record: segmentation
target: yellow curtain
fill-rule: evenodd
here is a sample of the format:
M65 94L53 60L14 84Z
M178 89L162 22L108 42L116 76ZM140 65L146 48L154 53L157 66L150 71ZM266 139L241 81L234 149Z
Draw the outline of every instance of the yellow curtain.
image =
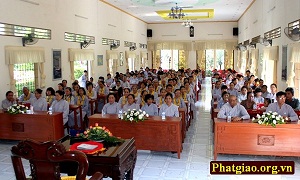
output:
M258 54L258 49L252 49L251 51L250 66L251 66L250 71L255 75L257 75L257 70Z
M184 56L184 58L182 60L182 67L185 69L187 69L188 65L188 63L187 63L189 59L189 51L187 50L179 50L183 52Z
M198 50L197 52L196 50L197 56L197 65L201 70L205 70L206 68L206 63L205 54L205 50Z
M38 63L39 71L40 82L40 86L38 87L43 88L45 87L45 82L46 76L44 70L44 63Z
M9 69L10 83L10 90L15 93L16 93L16 86L15 88L16 80L14 78L14 64L10 64L8 65Z
M71 72L70 76L71 82L74 82L75 81L74 70L74 61L70 61L70 74Z
M224 65L225 69L230 69L228 68L234 69L233 64L233 49L225 49L225 56Z
M294 87L295 85L295 63L300 63L300 44L298 43L294 43L290 45L290 55L291 53L290 59L290 63L287 63L287 77L288 75L287 83L288 87Z

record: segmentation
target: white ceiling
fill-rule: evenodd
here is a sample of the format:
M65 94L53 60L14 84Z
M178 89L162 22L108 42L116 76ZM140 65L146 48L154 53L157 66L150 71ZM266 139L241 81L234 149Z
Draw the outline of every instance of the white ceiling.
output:
M165 20L158 15L157 15L155 11L162 10L169 10L177 5L174 3L178 3L178 6L193 6L187 9L214 9L214 17L210 19L202 19L194 20L194 22L213 21L237 21L254 0L102 0L125 11L134 16L143 20L148 23L155 23L178 22L182 22L182 20ZM188 8L182 8L184 13L184 9Z

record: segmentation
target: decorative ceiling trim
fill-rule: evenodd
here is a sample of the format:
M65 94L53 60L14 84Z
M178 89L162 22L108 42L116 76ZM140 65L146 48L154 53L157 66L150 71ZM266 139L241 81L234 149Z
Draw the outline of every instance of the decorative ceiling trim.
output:
M206 19L213 18L214 16L214 9L184 9L182 12L186 15L182 18L180 19L185 20L189 19L189 20ZM164 19L167 20L174 20L174 19L169 17L170 10L162 10L160 11L156 11L156 13ZM199 13L201 14L205 14L203 15L199 15Z
M149 24L147 22L129 13L123 10L122 9L115 6L109 3L104 0L99 0L99 1L108 5L126 14L133 17L134 18L135 18L147 24Z

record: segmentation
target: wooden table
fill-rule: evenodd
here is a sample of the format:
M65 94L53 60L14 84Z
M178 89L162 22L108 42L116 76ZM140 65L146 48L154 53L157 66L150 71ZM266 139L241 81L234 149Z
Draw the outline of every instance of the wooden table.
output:
M136 142L137 149L142 150L165 151L177 152L178 158L180 158L180 153L182 149L182 136L181 132L182 122L180 117L166 117L166 120L162 120L160 116L151 116L143 122L129 122L122 120L118 119L118 115L112 114L107 114L103 115L95 114L89 117L90 126L97 123L101 126L105 126L111 131L114 136L120 137L125 139L134 138Z
M101 172L105 176L111 177L114 180L123 180L124 178L127 180L133 180L133 173L136 161L137 155L137 151L135 145L135 141L132 137L132 139L126 139L125 142L118 146L113 147L109 147L106 152L98 154L91 155L87 155L89 164L88 175L92 175L96 172ZM77 163L61 163L60 165L62 173L66 173L69 175L76 175L77 167ZM67 150L70 146L70 140L63 139L63 143Z
M259 110L254 110L248 109L247 111L250 116L250 118L251 118L255 117L256 119L257 114L263 115L262 114L266 111L261 109ZM214 118L217 118L217 115L220 109L213 109L212 115L213 125L212 132L214 132L215 122L214 123Z
M180 117L181 117L182 121L182 125L181 129L182 133L181 132L182 136L182 141L183 143L186 135L187 128L186 115L186 109L184 108L178 108Z
M23 140L27 138L39 141L45 141L58 140L64 136L63 117L62 113L55 112L51 115L47 114L47 111L35 111L34 114L10 114L0 109L0 119L1 123L0 128L0 139L19 140Z
M234 122L228 123L223 119L219 119L215 118L214 151L214 160L216 160L219 153L226 154L238 154L261 155L290 156L300 156L300 123L295 122L277 125L275 129L271 126L260 125L249 120L245 120L238 122Z

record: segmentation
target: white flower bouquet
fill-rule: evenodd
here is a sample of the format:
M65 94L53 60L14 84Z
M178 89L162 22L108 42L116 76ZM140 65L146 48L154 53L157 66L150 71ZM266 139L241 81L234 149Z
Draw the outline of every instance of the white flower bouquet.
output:
M8 107L7 112L11 114L19 114L23 113L22 114L26 113L26 112L28 108L29 107L27 107L24 105L13 104L12 106Z
M124 113L123 118L120 118L126 121L130 121L131 122L136 121L134 122L144 121L145 119L146 118L150 116L145 112L145 111L133 109L131 110L129 109L125 112Z
M276 127L277 124L284 124L285 122L283 117L276 112L268 111L270 112L265 112L261 115L257 114L256 118L253 117L252 120L252 122L257 122L259 124L267 125L271 125L272 127Z

